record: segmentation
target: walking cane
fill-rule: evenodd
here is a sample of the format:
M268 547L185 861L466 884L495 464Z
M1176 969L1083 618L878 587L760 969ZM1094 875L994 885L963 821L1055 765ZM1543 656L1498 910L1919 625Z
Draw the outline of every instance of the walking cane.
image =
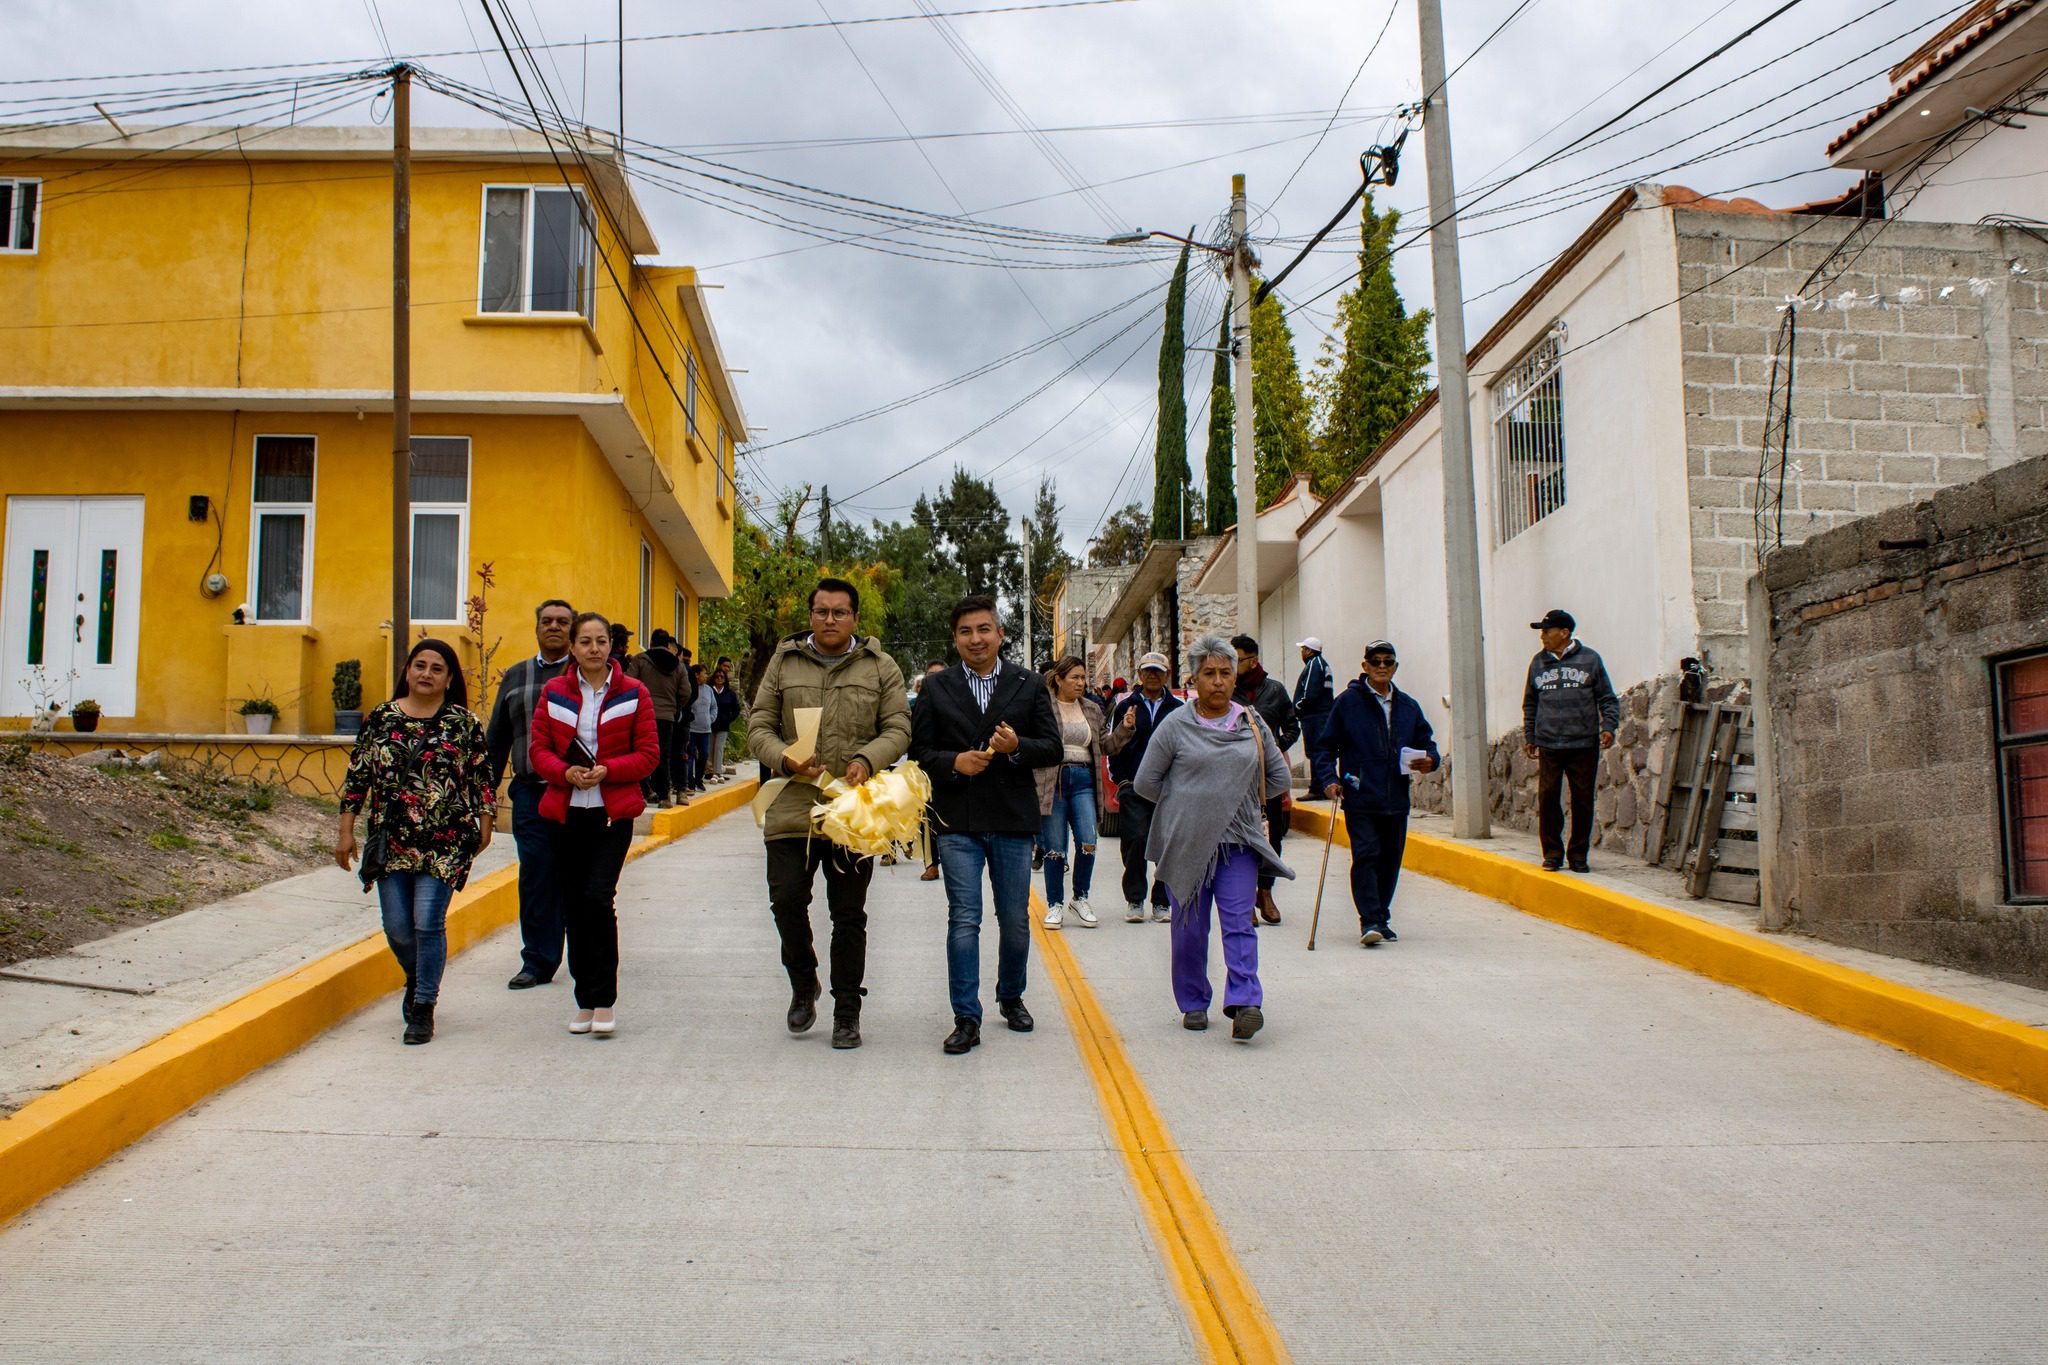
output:
M1307 943L1308 950L1312 952L1316 946L1316 934L1331 848L1333 843L1336 814L1333 810L1327 817L1325 847L1322 857L1312 915L1311 928Z

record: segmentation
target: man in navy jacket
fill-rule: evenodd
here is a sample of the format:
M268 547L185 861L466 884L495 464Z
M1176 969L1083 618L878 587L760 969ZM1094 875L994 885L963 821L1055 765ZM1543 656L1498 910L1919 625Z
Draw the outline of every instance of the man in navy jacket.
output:
M1417 701L1392 686L1398 663L1393 643L1379 639L1365 646L1362 677L1352 682L1338 699L1318 740L1311 748L1312 785L1334 803L1341 803L1352 857L1350 875L1353 898L1360 917L1362 945L1369 948L1398 939L1390 923L1391 904L1400 869L1408 824L1411 774L1434 772L1440 759L1430 726ZM1402 750L1418 751L1403 768Z

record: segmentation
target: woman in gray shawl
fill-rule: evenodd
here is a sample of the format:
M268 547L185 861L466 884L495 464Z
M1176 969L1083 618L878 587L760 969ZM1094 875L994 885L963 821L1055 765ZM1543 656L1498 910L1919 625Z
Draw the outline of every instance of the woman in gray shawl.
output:
M1284 756L1257 715L1231 698L1236 672L1236 651L1218 636L1203 636L1188 651L1196 700L1169 715L1154 732L1133 784L1139 795L1156 803L1146 851L1168 893L1173 912L1172 953L1173 986L1185 1029L1206 1029L1212 992L1207 969L1210 914L1213 904L1221 930L1226 967L1225 1014L1233 1019L1232 1038L1247 1042L1263 1025L1254 918L1258 875L1263 869L1291 880L1294 875L1274 851L1264 825L1264 798L1285 789L1290 779Z

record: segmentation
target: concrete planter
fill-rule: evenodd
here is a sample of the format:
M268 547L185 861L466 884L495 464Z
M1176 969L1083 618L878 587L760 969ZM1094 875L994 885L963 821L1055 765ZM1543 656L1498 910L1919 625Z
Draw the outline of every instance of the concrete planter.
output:
M254 735L267 735L271 733L276 717L269 714L246 714L242 716L247 734Z

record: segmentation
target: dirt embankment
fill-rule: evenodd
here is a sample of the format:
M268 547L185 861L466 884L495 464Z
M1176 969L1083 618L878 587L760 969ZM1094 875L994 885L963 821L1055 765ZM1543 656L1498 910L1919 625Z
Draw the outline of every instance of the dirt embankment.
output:
M63 757L32 752L19 741L0 740L0 965L40 957L320 866L329 854L334 830L333 804L175 766L101 768Z

